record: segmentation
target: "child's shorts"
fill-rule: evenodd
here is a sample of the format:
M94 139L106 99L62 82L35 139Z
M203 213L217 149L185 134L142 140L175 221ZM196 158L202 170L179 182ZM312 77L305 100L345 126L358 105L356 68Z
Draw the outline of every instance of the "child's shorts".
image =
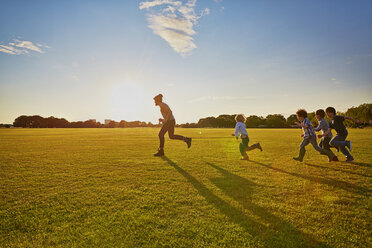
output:
M245 153L247 148L248 148L249 138L247 137L243 138L242 139L242 140L239 146L239 149L242 156L244 156Z

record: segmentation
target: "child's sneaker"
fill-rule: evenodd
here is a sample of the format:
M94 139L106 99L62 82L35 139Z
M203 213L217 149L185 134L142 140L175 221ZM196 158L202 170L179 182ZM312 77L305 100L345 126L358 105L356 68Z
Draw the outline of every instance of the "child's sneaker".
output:
M346 145L351 152L352 149L352 145L351 141L346 141Z
M259 148L262 153L263 149L262 148L260 144L261 143L257 143L258 150Z
M246 153L240 160L244 160L249 161L249 157Z
M187 144L188 148L192 147L191 146L192 138L186 138L185 141Z
M159 148L158 152L153 155L159 157L161 156L164 156L164 149L160 148Z
M297 157L293 157L294 160L301 162L303 162L303 160L301 158Z
M346 162L350 162L354 161L354 158L352 156L348 156L350 157L347 157Z

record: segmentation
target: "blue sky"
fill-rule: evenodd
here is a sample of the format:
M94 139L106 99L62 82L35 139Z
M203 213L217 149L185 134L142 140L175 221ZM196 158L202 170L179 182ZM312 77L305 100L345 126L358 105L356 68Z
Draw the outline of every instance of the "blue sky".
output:
M157 122L159 111L153 104L152 96L162 93L179 123L194 122L203 117L222 114L243 113L247 115L266 115L272 113L291 114L301 107L310 111L331 106L340 110L372 101L372 1L259 1L227 0L180 1L170 0L136 1L20 1L1 1L0 16L0 123L12 123L15 118L21 115L35 115L63 117L71 121L92 119L137 120Z

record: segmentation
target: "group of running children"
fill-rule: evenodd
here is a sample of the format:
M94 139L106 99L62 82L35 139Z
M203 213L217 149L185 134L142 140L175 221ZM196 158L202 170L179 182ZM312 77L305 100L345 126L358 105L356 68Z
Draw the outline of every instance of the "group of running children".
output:
M350 153L352 149L351 141L347 140L348 132L344 124L346 118L360 124L360 121L350 117L342 116L336 114L336 110L332 107L328 107L325 111L322 109L317 110L315 114L316 118L318 121L318 126L314 128L307 116L307 112L303 109L299 109L296 113L298 121L295 125L302 128L303 132L302 136L303 140L301 143L298 157L293 157L294 160L302 162L306 152L305 147L310 143L320 154L328 156L328 162L339 161L336 155L332 152L331 148L336 148L337 151L341 151L346 157L346 162L351 162L355 160ZM163 96L160 94L154 97L155 105L159 106L163 118L159 118L159 122L163 124L159 134L160 144L158 152L153 156L164 156L164 136L167 131L170 139L184 140L190 149L192 139L190 138L174 134L175 120L171 110L168 105L162 101ZM243 114L238 114L235 118L236 122L235 131L233 135L236 139L241 138L241 142L239 148L243 160L250 160L246 152L256 149L263 150L259 142L250 146L248 145L249 139L245 123L246 119ZM317 142L317 138L316 131L320 131L323 133L318 135L320 139L319 145ZM329 124L325 119L326 114L331 120ZM334 129L337 133L334 138L332 134L332 129Z

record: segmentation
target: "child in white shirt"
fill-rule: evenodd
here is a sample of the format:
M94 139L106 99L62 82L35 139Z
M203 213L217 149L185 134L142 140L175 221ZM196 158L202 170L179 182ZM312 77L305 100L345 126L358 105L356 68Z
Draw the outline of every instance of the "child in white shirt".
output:
M241 160L249 160L249 158L246 152L255 149L260 149L262 152L262 148L259 142L250 146L248 145L249 141L249 139L245 124L246 119L244 115L242 114L237 114L235 118L236 122L235 133L232 135L235 136L237 140L240 136L242 140L242 141L239 146L239 149L242 156Z

